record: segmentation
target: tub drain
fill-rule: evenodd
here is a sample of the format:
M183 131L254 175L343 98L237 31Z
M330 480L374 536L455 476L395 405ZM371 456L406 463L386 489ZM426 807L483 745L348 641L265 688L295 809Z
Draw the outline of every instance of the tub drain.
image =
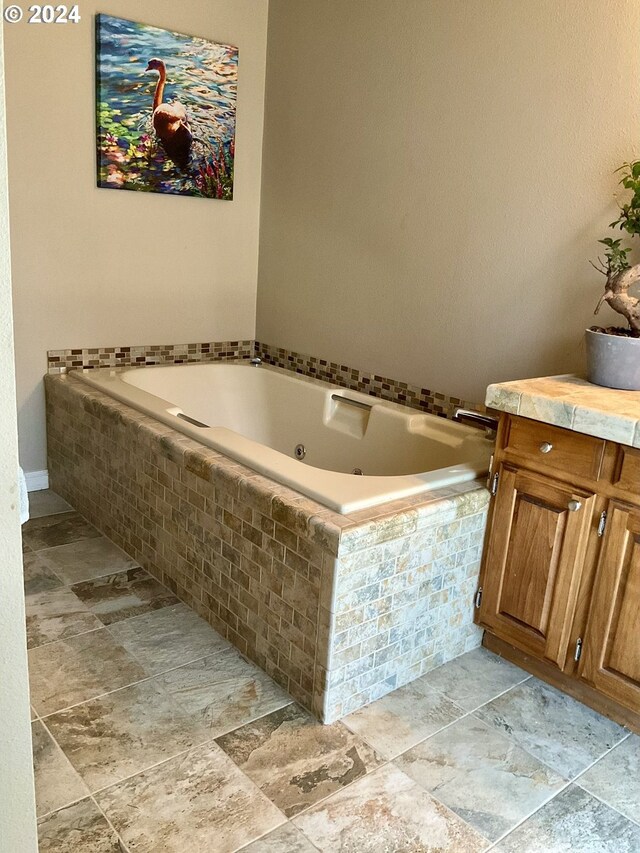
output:
M306 447L302 444L297 444L294 450L294 455L297 459L302 460L306 455Z
M354 475L363 475L363 471L359 468L358 469L357 467L353 469L351 473Z

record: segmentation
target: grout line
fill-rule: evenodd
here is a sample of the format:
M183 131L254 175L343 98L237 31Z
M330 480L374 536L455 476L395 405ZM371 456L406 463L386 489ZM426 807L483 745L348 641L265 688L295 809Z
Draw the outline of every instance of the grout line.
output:
M597 800L604 805L614 811L626 820L640 828L640 822L621 811L620 809L597 794L588 789L583 787L576 779L573 784L574 784L590 796Z
M89 790L87 787L87 792L82 796L75 799L56 808L37 816L37 822L40 823L44 819L58 812L66 809L83 801L91 798L91 793L90 795Z
M615 744L602 755L597 758L575 776L570 778L566 784L549 799L532 811L517 824L497 839L489 849L491 850L499 843L514 832L539 811L561 795L570 787L577 784L577 780L599 762L630 735L628 731L624 737Z
M30 511L29 517L27 521L32 521L36 522L43 518L48 518L76 511L70 506L70 504L68 508L56 510L56 511L33 515L32 515Z
M74 510L72 506L63 498L59 494L48 488L49 489L37 490L32 492L28 492L29 495L39 493L44 491L49 492L66 504L66 507L51 512L41 513L37 515L30 515L29 520L37 520L41 518L67 513Z
M117 692L145 683L175 670L185 667L209 657L212 653L210 653L199 658L184 662L179 665L155 674L147 676L138 680L107 691L51 712L40 717L43 721L50 717L76 708L98 699L102 699ZM135 658L134 658L135 663L140 663Z
M38 816L38 821L50 815L69 807L90 797L90 790L83 779L75 768L51 731L44 721L40 719L39 721L46 733L53 743L56 750L63 756L64 760L69 766L72 772L78 779L85 790L84 794Z
M102 623L100 625L91 629L67 636L62 637L34 646L28 648L29 652L48 647L61 642L65 642L92 633L99 631L106 627ZM92 612L87 610L88 614Z
M240 853L249 849L253 844L268 838L271 834L279 831L284 827L289 825L293 827L296 832L300 833L313 849L314 850L322 852L308 837L302 830L293 823L293 818L287 818L282 824L264 833L260 836L235 849L232 853Z
M129 849L124 842L115 827L106 813L99 805L95 799L93 795L91 795L90 798L100 813L105 819L108 824L115 834L121 849L121 853L129 853Z
M532 676L528 675L527 677L501 692L497 694L486 702L478 706L472 710L466 710L455 702L452 698L436 688L429 685L428 680L426 682L427 686L435 692L446 699L463 713L460 716L418 741L414 744L385 761L392 762L406 753L445 730L472 715L481 722L491 728L486 722L481 720L475 716L475 711L487 704L504 695L529 679ZM351 731L359 737L366 741L369 746L377 752L377 748L364 736L355 730L350 728L347 721L350 715L348 715L340 721ZM514 743L503 733L496 730L505 739L512 744ZM428 679L430 672L420 678ZM409 682L406 687L410 686L414 682ZM383 699L386 697L380 697Z
M511 686L497 693L489 699L470 709L466 710L447 694L442 690L433 685L429 684L428 679L431 674L436 672L440 667L426 673L422 678L426 680L425 682L430 688L461 708L465 711L465 716L469 714L473 714L481 708L496 700L517 687L522 685L533 677L530 673L525 673L525 677L511 685ZM446 663L441 666L447 666Z
M37 719L43 722L51 717L68 711L113 694L156 679L214 656L219 651L227 651L224 647L222 649L211 651L200 657L192 659L125 685L113 689L65 707L56 710L44 715L38 715ZM254 662L247 658L232 645L228 643L228 648L233 649L244 661L270 680L286 694L287 700L280 706L267 713L272 713L296 701L266 673L257 666ZM258 714L257 716L225 732L221 732L217 737L223 736L267 714ZM220 681L231 681L231 677ZM177 705L183 707L176 698ZM139 663L138 659L133 659Z
M52 572L61 583L61 587L70 588L79 584L88 583L110 576L130 571L134 569L141 569L153 579L170 592L170 590L148 572L138 563L126 554L128 559L135 563L134 565L124 568L117 569L113 568L107 570L102 574L85 578L81 578L71 582L66 582L59 573L47 566L48 570ZM54 591L58 587L55 587L50 590L41 590L44 592ZM36 555L44 552L32 552ZM30 596L37 593L29 593ZM88 540L78 540L81 541L90 541ZM68 543L71 544L78 544L76 543ZM53 549L45 549L48 550L55 550Z
M97 528L83 516L81 516L82 520L87 524L91 525L96 531L98 535L96 536L86 536L53 546L47 546L43 548L35 548L27 542L26 544L30 549L31 553L36 554L40 554L44 552L77 544L81 542L96 540L101 538L105 539L115 546L108 538L103 536ZM74 510L72 511L78 515L81 515ZM26 536L30 535L27 531ZM47 529L46 527L42 529Z
M63 749L49 729L45 726L47 732L81 781L88 793L72 802L46 813L48 815L75 803L88 798L94 799L96 795L121 784L186 754L209 744L214 744L216 748L232 762L237 770L251 782L252 786L259 790L262 796L266 797L259 787L216 742L217 739L233 732L242 727L271 714L294 702L292 700L279 707L258 715L236 727L227 731L220 732L212 737L208 737L204 740L195 742L187 748L140 769L116 781L97 789L91 789L77 768L73 766Z
M566 791L574 783L569 780L550 796L528 813L512 827L496 839L486 851L493 850L499 844L519 828L538 812Z
M496 732L505 742L522 750L540 764L562 778L563 774L551 767L499 729L495 728L481 718L476 716L476 711L529 680L533 676L527 675L522 681L518 682L472 710L466 712L461 716L392 758L387 760L387 763L393 763L403 755L461 721L471 716L491 730ZM622 738L575 777L568 778L566 783L514 826L493 842L489 842L489 846L486 851L492 850L501 841L514 831L537 812L562 793L573 784L579 784L576 780L590 769L629 737L631 733L627 732ZM438 798L436 793L424 788L428 793L462 820L475 831L482 835L474 826L470 824ZM370 741L358 732L354 732L366 742L372 749L376 749ZM433 687L432 689L456 704L450 697ZM424 676L427 686L429 673ZM352 732L347 723L345 718L344 724ZM606 806L610 804L603 801ZM631 819L632 824L636 822ZM621 814L618 810L612 807Z
M621 815L626 819L640 827L640 821L624 813L615 805L581 784L580 779L588 772L601 762L625 742L632 737L633 733L629 730L626 735L615 744L595 762L576 776L573 782L584 791Z
M161 766L177 759L182 758L192 751L211 745L218 751L232 762L237 771L250 781L252 786L258 790L262 795L266 797L256 783L238 766L216 742L216 737L223 737L221 735L192 744L188 748L140 769L116 781L90 792L92 798L104 792L117 787L143 774L156 769Z
M135 620L144 616L148 616L154 613L160 612L168 608L175 607L182 605L191 610L188 606L179 600L174 603L168 604L163 607L145 611L145 612L106 624L102 622L96 614L83 603L78 597L78 601L85 607L87 612L95 616L101 623L98 627L94 628L64 637L49 641L36 646L31 647L29 650L30 651L52 645L56 643L72 640L78 637L104 629L108 630L112 626ZM111 633L112 638L122 645L122 643ZM211 626L208 626L217 634L219 633ZM222 635L217 635L219 636L228 643ZM191 611L197 616L199 615L195 611ZM53 590L48 590L52 592L60 588L56 588ZM41 593L32 593L36 595Z

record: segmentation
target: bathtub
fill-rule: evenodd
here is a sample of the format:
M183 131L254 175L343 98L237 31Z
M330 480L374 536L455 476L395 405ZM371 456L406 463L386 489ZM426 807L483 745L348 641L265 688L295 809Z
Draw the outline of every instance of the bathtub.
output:
M48 468L51 486L136 562L208 622L323 722L331 723L480 644L483 632L472 621L490 492L476 481L452 483L453 478L468 478L486 466L487 442L481 432L272 368L213 364L46 374ZM356 512L338 512L300 494L302 490L338 507L367 506ZM408 491L414 496L378 506L374 504ZM293 456L295 443L305 443L306 455L300 461ZM348 474L355 465L363 466L364 476ZM275 482L273 477L295 483L296 490ZM449 487L414 494L446 481Z
M290 487L342 515L474 479L487 474L493 444L480 430L264 364L257 366L244 362L76 370L74 375L102 391L276 481Z

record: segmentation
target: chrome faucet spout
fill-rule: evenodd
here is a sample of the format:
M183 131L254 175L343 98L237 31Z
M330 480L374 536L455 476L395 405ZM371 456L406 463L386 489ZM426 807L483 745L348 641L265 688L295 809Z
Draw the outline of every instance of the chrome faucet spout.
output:
M457 421L469 421L471 424L495 433L498 427L498 422L497 418L472 410L461 408L456 408L453 419Z

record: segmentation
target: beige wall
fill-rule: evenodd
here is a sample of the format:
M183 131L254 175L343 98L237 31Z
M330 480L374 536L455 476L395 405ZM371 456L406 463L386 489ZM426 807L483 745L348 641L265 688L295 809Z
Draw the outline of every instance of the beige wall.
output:
M314 354L479 402L489 381L576 370L582 363L582 330L590 323L603 280L587 265L615 212L613 169L626 159L640 156L640 6L636 0L334 0L300 3L270 0L257 331L259 340ZM606 308L602 317L611 322L615 316Z
M31 756L31 736L30 723L19 510L15 384L14 380L10 258L5 126L3 35L0 25L0 599L2 610L0 617L0 779L0 850L37 853L34 789Z
M29 471L46 469L42 380L46 349L82 346L172 343L249 338L254 336L267 14L268 0L138 0L134 5L124 0L85 0L80 5L82 20L79 25L34 26L25 22L6 27L8 123L16 352L22 465ZM97 10L236 45L240 48L235 198L230 202L102 190L95 187L93 15Z

